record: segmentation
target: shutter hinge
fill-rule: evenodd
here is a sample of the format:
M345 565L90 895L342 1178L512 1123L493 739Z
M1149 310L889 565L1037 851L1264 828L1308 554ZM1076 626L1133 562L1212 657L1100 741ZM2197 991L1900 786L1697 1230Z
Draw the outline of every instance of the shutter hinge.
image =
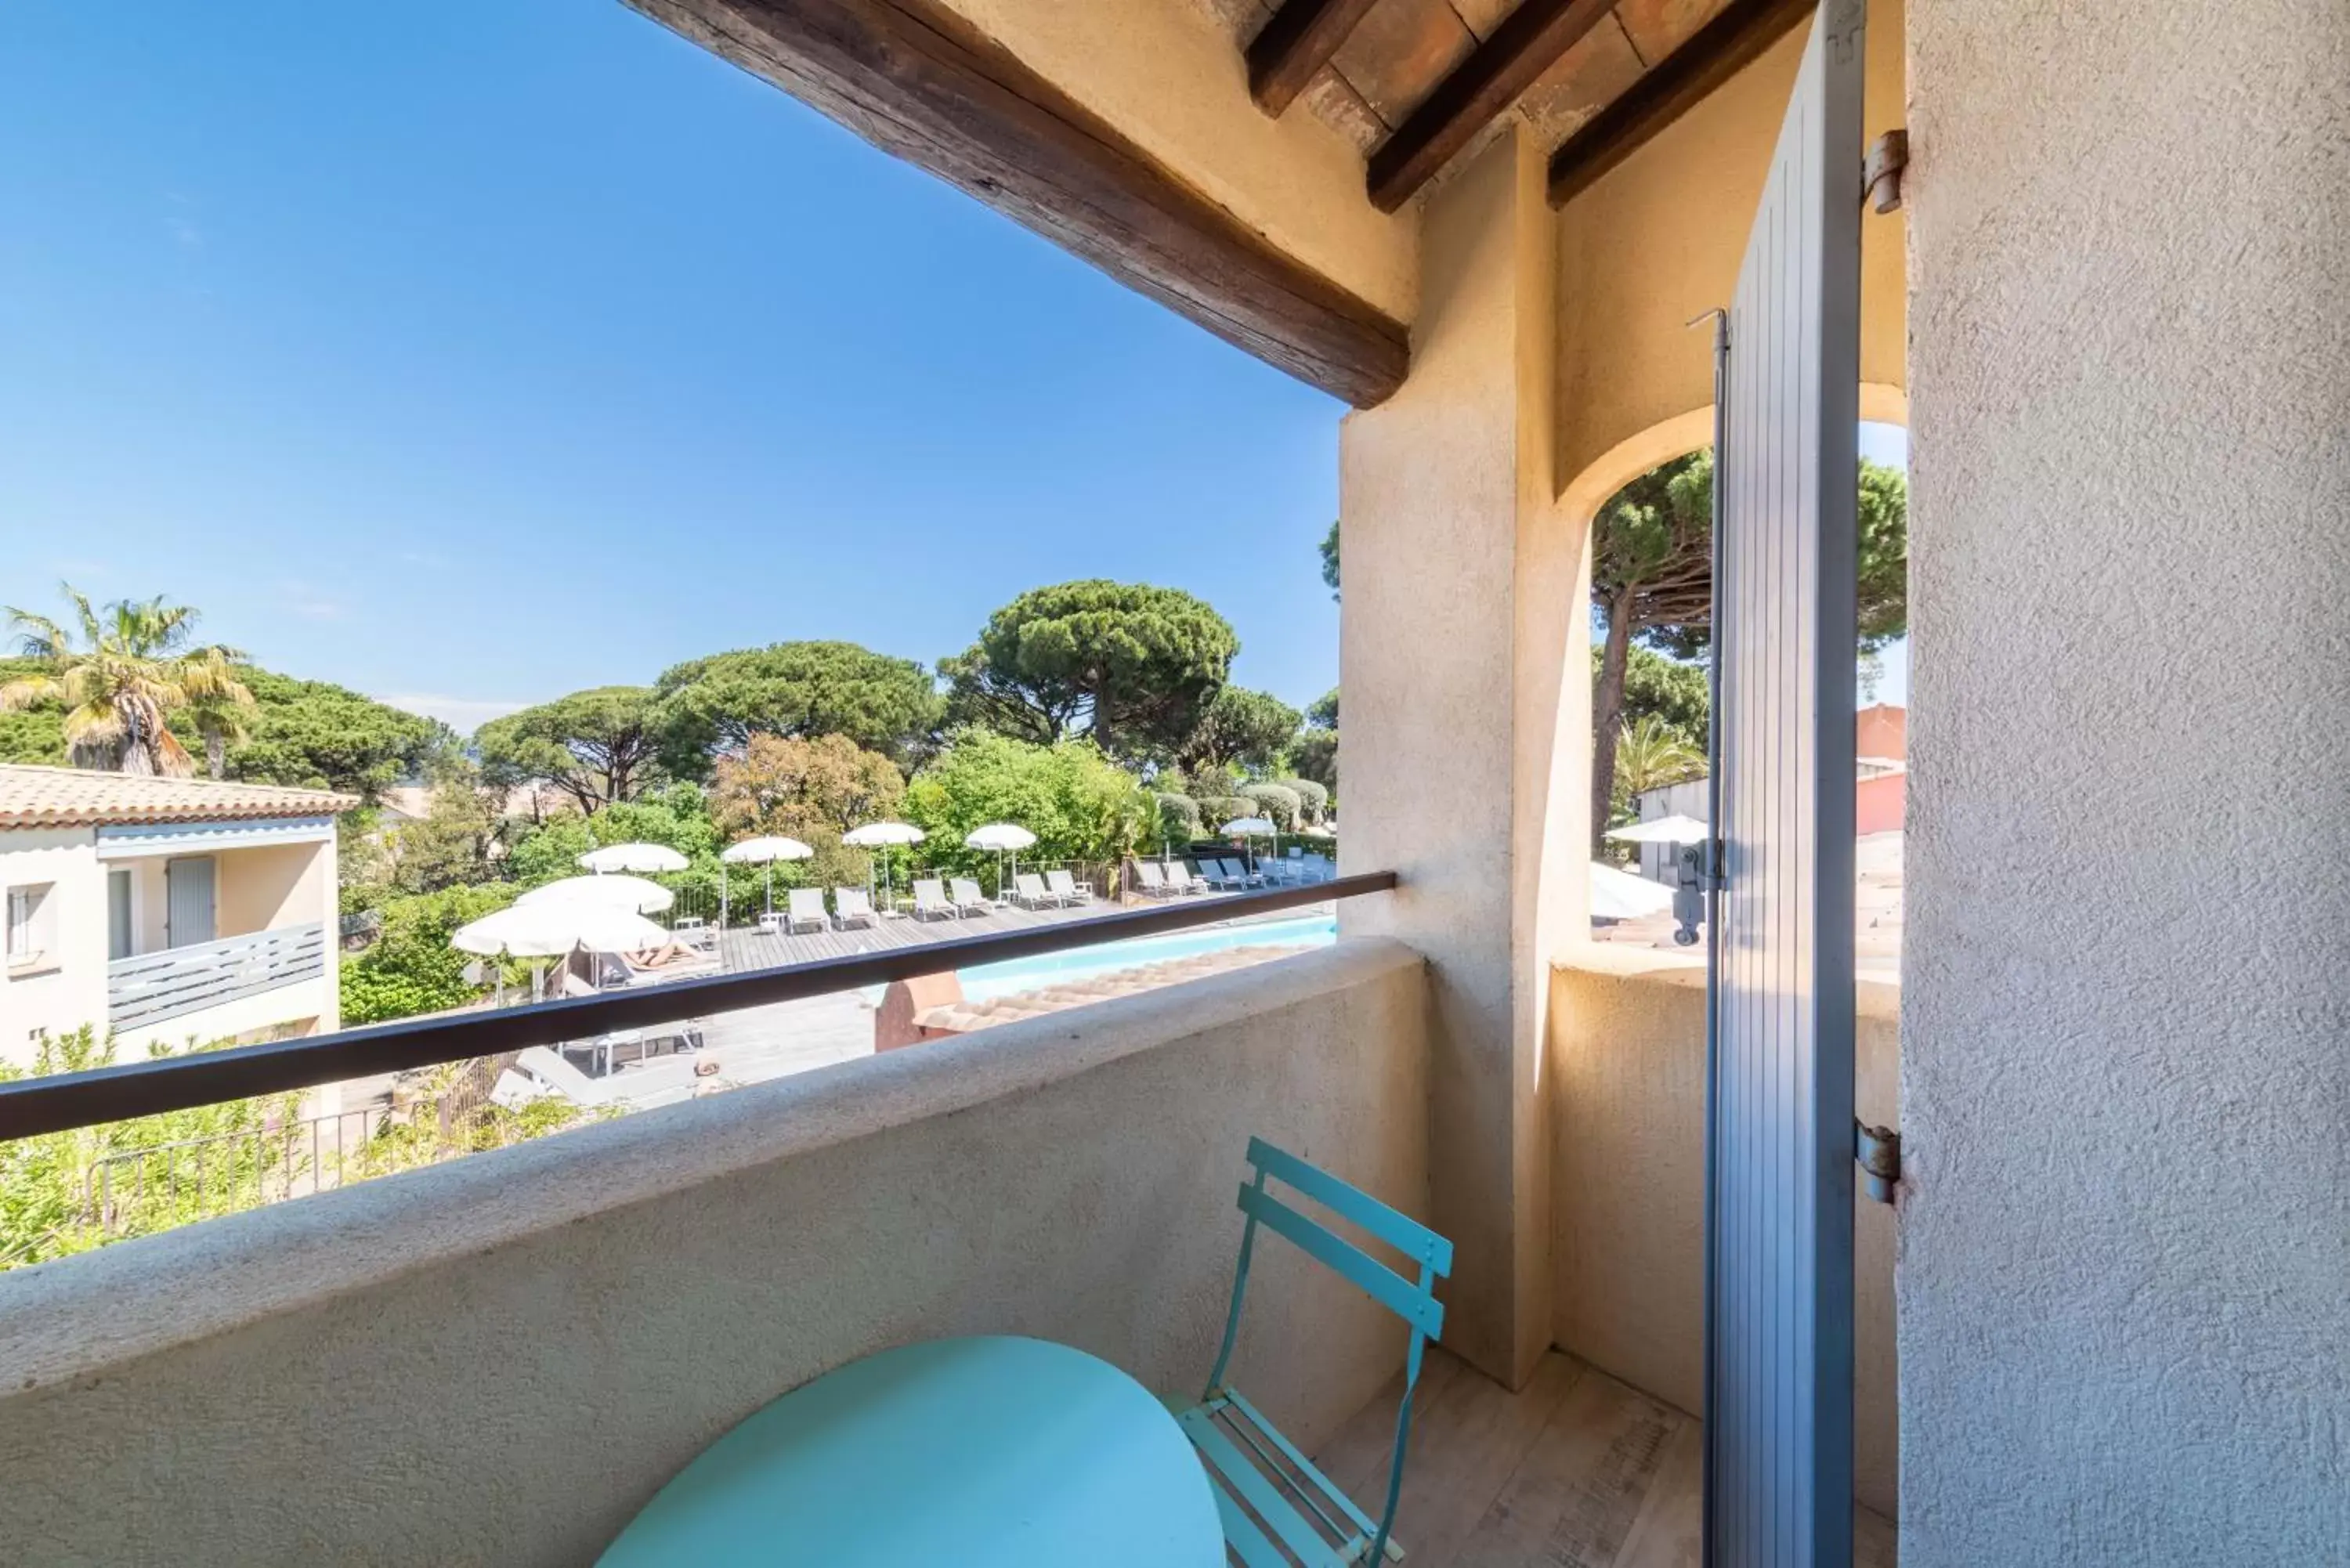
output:
M1870 1126L1855 1118L1855 1158L1861 1168L1863 1190L1873 1200L1889 1205L1894 1202L1894 1190L1901 1177L1901 1142L1899 1134L1891 1128Z
M1870 145L1864 162L1864 202L1873 204L1874 211L1881 214L1900 210L1903 202L1902 181L1909 157L1906 129L1898 128L1886 131Z
M1673 937L1678 945L1691 946L1698 940L1697 928L1706 918L1706 896L1723 887L1722 869L1725 858L1721 840L1712 838L1679 846L1675 857L1674 912L1678 925Z

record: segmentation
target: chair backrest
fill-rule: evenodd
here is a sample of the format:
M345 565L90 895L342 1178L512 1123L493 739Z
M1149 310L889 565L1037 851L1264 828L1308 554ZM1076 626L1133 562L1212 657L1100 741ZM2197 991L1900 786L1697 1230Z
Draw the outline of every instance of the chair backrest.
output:
M836 887L834 890L835 909L843 918L871 914L872 910L868 895L863 889Z
M983 895L974 880L962 877L951 878L951 891L956 901L966 903L984 902Z
M1024 897L1043 897L1045 889L1040 878L1035 873L1017 873L1015 877L1015 887Z
M793 919L823 919L825 914L822 890L818 888L796 888L788 890L788 907Z
M1413 1397L1426 1345L1440 1336L1444 1305L1432 1294L1436 1280L1449 1275L1453 1261L1453 1244L1442 1236L1308 1162L1253 1137L1247 1156L1253 1178L1240 1189L1239 1208L1247 1215L1223 1340L1209 1381L1207 1398L1218 1397L1235 1345L1256 1231L1262 1223L1403 1318L1409 1329L1406 1383L1399 1412L1384 1512L1365 1563L1381 1564L1399 1494ZM1415 1266L1416 1279L1399 1272L1285 1199L1268 1184L1275 1180L1400 1252Z
M1139 885L1145 888L1162 888L1169 885L1158 863L1144 860L1137 863L1136 870Z
M1072 874L1065 869L1049 870L1045 875L1048 887L1055 892L1065 894L1075 893L1076 888Z
M943 904L947 902L943 882L937 878L917 879L914 884L914 892L918 903L930 904Z

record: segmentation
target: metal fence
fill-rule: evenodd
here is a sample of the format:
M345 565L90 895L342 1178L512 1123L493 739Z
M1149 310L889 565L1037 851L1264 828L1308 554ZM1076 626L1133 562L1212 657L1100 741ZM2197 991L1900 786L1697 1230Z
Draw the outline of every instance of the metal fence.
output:
M493 1104L488 1094L510 1056L448 1064L382 1104L112 1152L92 1162L83 1176L84 1220L110 1238L148 1233L202 1219L325 1191L361 1179L419 1168L551 1131L548 1116L578 1119L568 1106L532 1115L508 1112Z

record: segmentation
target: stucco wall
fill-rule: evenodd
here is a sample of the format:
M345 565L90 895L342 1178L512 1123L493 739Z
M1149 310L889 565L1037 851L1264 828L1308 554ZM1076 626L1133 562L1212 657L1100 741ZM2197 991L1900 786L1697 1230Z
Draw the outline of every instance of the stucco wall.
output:
M0 888L51 884L56 902L49 916L57 940L54 964L12 976L0 968L0 1061L23 1067L32 1062L34 1031L60 1034L85 1024L104 1025L107 948L105 881L90 829L17 828L0 833Z
M1409 322L1417 306L1416 213L1381 214L1366 198L1363 158L1348 141L1301 106L1277 119L1264 115L1248 96L1245 61L1229 32L1188 0L943 0L948 5L1126 134L1178 174L1304 264L1399 321Z
M1538 1086L1550 934L1581 918L1580 835L1570 803L1584 789L1588 680L1562 677L1587 667L1582 536L1556 523L1548 439L1552 332L1551 228L1539 151L1514 130L1494 140L1429 197L1424 216L1425 290L1409 379L1386 404L1350 415L1341 430L1341 507L1347 588L1341 634L1347 832L1339 842L1342 870L1396 869L1405 883L1392 898L1341 905L1341 929L1398 935L1430 957L1436 1022L1434 1126L1436 1218L1460 1248L1446 1343L1497 1379L1522 1380L1547 1345L1547 1138Z
M217 935L224 937L317 921L322 909L318 867L331 853L331 845L306 844L259 846L222 852L217 868Z
M2343 701L2350 631L2350 6L2282 0L2181 7L2116 0L1914 0L1911 15L1912 718L1902 1092L1909 1177L1899 1274L1904 1564L2340 1563L2350 1535L2350 707ZM2253 762L2288 737L2295 763Z
M1596 488L1593 505L1642 469L1711 441L1711 333L1690 318L1729 302L1804 40L1801 26L1561 210L1558 218L1558 475L1568 485L1622 442L1694 412L1679 431L1625 457ZM1871 214L1864 223L1862 378L1870 387L1863 417L1900 421L1905 321L1903 218ZM1874 0L1869 6L1865 122L1868 137L1902 123L1904 106L1902 10L1898 0Z
M1367 941L736 1091L26 1271L0 1290L0 1459L9 1552L40 1563L568 1563L588 1561L667 1478L734 1422L782 1391L870 1350L921 1337L993 1331L1041 1334L1103 1355L1159 1390L1191 1390L1211 1366L1232 1272L1246 1138L1261 1133L1418 1214L1427 1212L1426 1007L1422 961L1396 942ZM1340 1280L1271 1241L1259 1247L1235 1380L1302 1442L1316 1444L1401 1366L1400 1324Z
M1555 972L1548 1051L1555 1133L1555 1330L1559 1345L1689 1412L1701 1414L1703 1382L1704 987L1702 964L1673 955L1592 943L1571 948ZM1898 1505L1893 1211L1863 1198L1856 1203L1856 1497L1888 1517ZM1898 1126L1898 993L1885 982L1863 981L1857 993L1857 1113L1873 1125Z

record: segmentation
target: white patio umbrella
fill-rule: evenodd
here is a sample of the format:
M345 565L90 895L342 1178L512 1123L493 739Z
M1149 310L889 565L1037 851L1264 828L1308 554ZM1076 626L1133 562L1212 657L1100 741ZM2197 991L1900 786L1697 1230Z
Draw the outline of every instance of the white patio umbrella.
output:
M776 861L795 861L812 858L815 853L812 847L795 839L778 836L764 836L742 841L729 846L721 854L720 860L732 864L759 864L765 867L765 909L772 912L772 864Z
M1589 864L1589 888L1592 917L1598 919L1630 919L1669 911L1673 908L1673 890L1659 883L1596 861Z
M1683 845L1702 842L1709 835L1708 824L1684 815L1677 814L1607 830L1605 836L1607 839L1631 843Z
M889 863L888 850L890 846L910 845L922 841L926 836L922 830L910 824L885 821L859 826L844 836L842 843L855 846L882 849L885 882L885 909L890 903Z
M450 940L457 950L486 956L535 957L561 956L581 947L596 952L636 951L660 947L669 936L655 923L629 910L588 902L558 902L532 905L517 904L457 929Z
M578 856L577 864L597 874L667 872L685 869L690 862L682 854L667 846L646 843L629 843L601 847Z
M649 919L626 909L583 900L557 900L535 904L519 903L459 928L451 937L452 948L489 957L536 958L566 956L580 947L598 953L635 951L656 948L667 940L667 933ZM534 965L533 992L537 995L542 974Z
M1274 854L1278 855L1278 826L1273 820L1261 815L1229 821L1222 826L1221 832L1228 837L1270 836L1274 839Z
M996 852L999 856L998 899L1003 898L1007 883L1003 858L1007 852L1015 857L1018 851L1033 846L1037 842L1035 835L1024 827L1007 823L985 825L967 835L964 840L965 846L978 850Z
M662 913L672 906L676 896L671 890L636 876L616 875L567 877L525 892L516 901L516 907L534 907L559 903L588 904L639 915Z

